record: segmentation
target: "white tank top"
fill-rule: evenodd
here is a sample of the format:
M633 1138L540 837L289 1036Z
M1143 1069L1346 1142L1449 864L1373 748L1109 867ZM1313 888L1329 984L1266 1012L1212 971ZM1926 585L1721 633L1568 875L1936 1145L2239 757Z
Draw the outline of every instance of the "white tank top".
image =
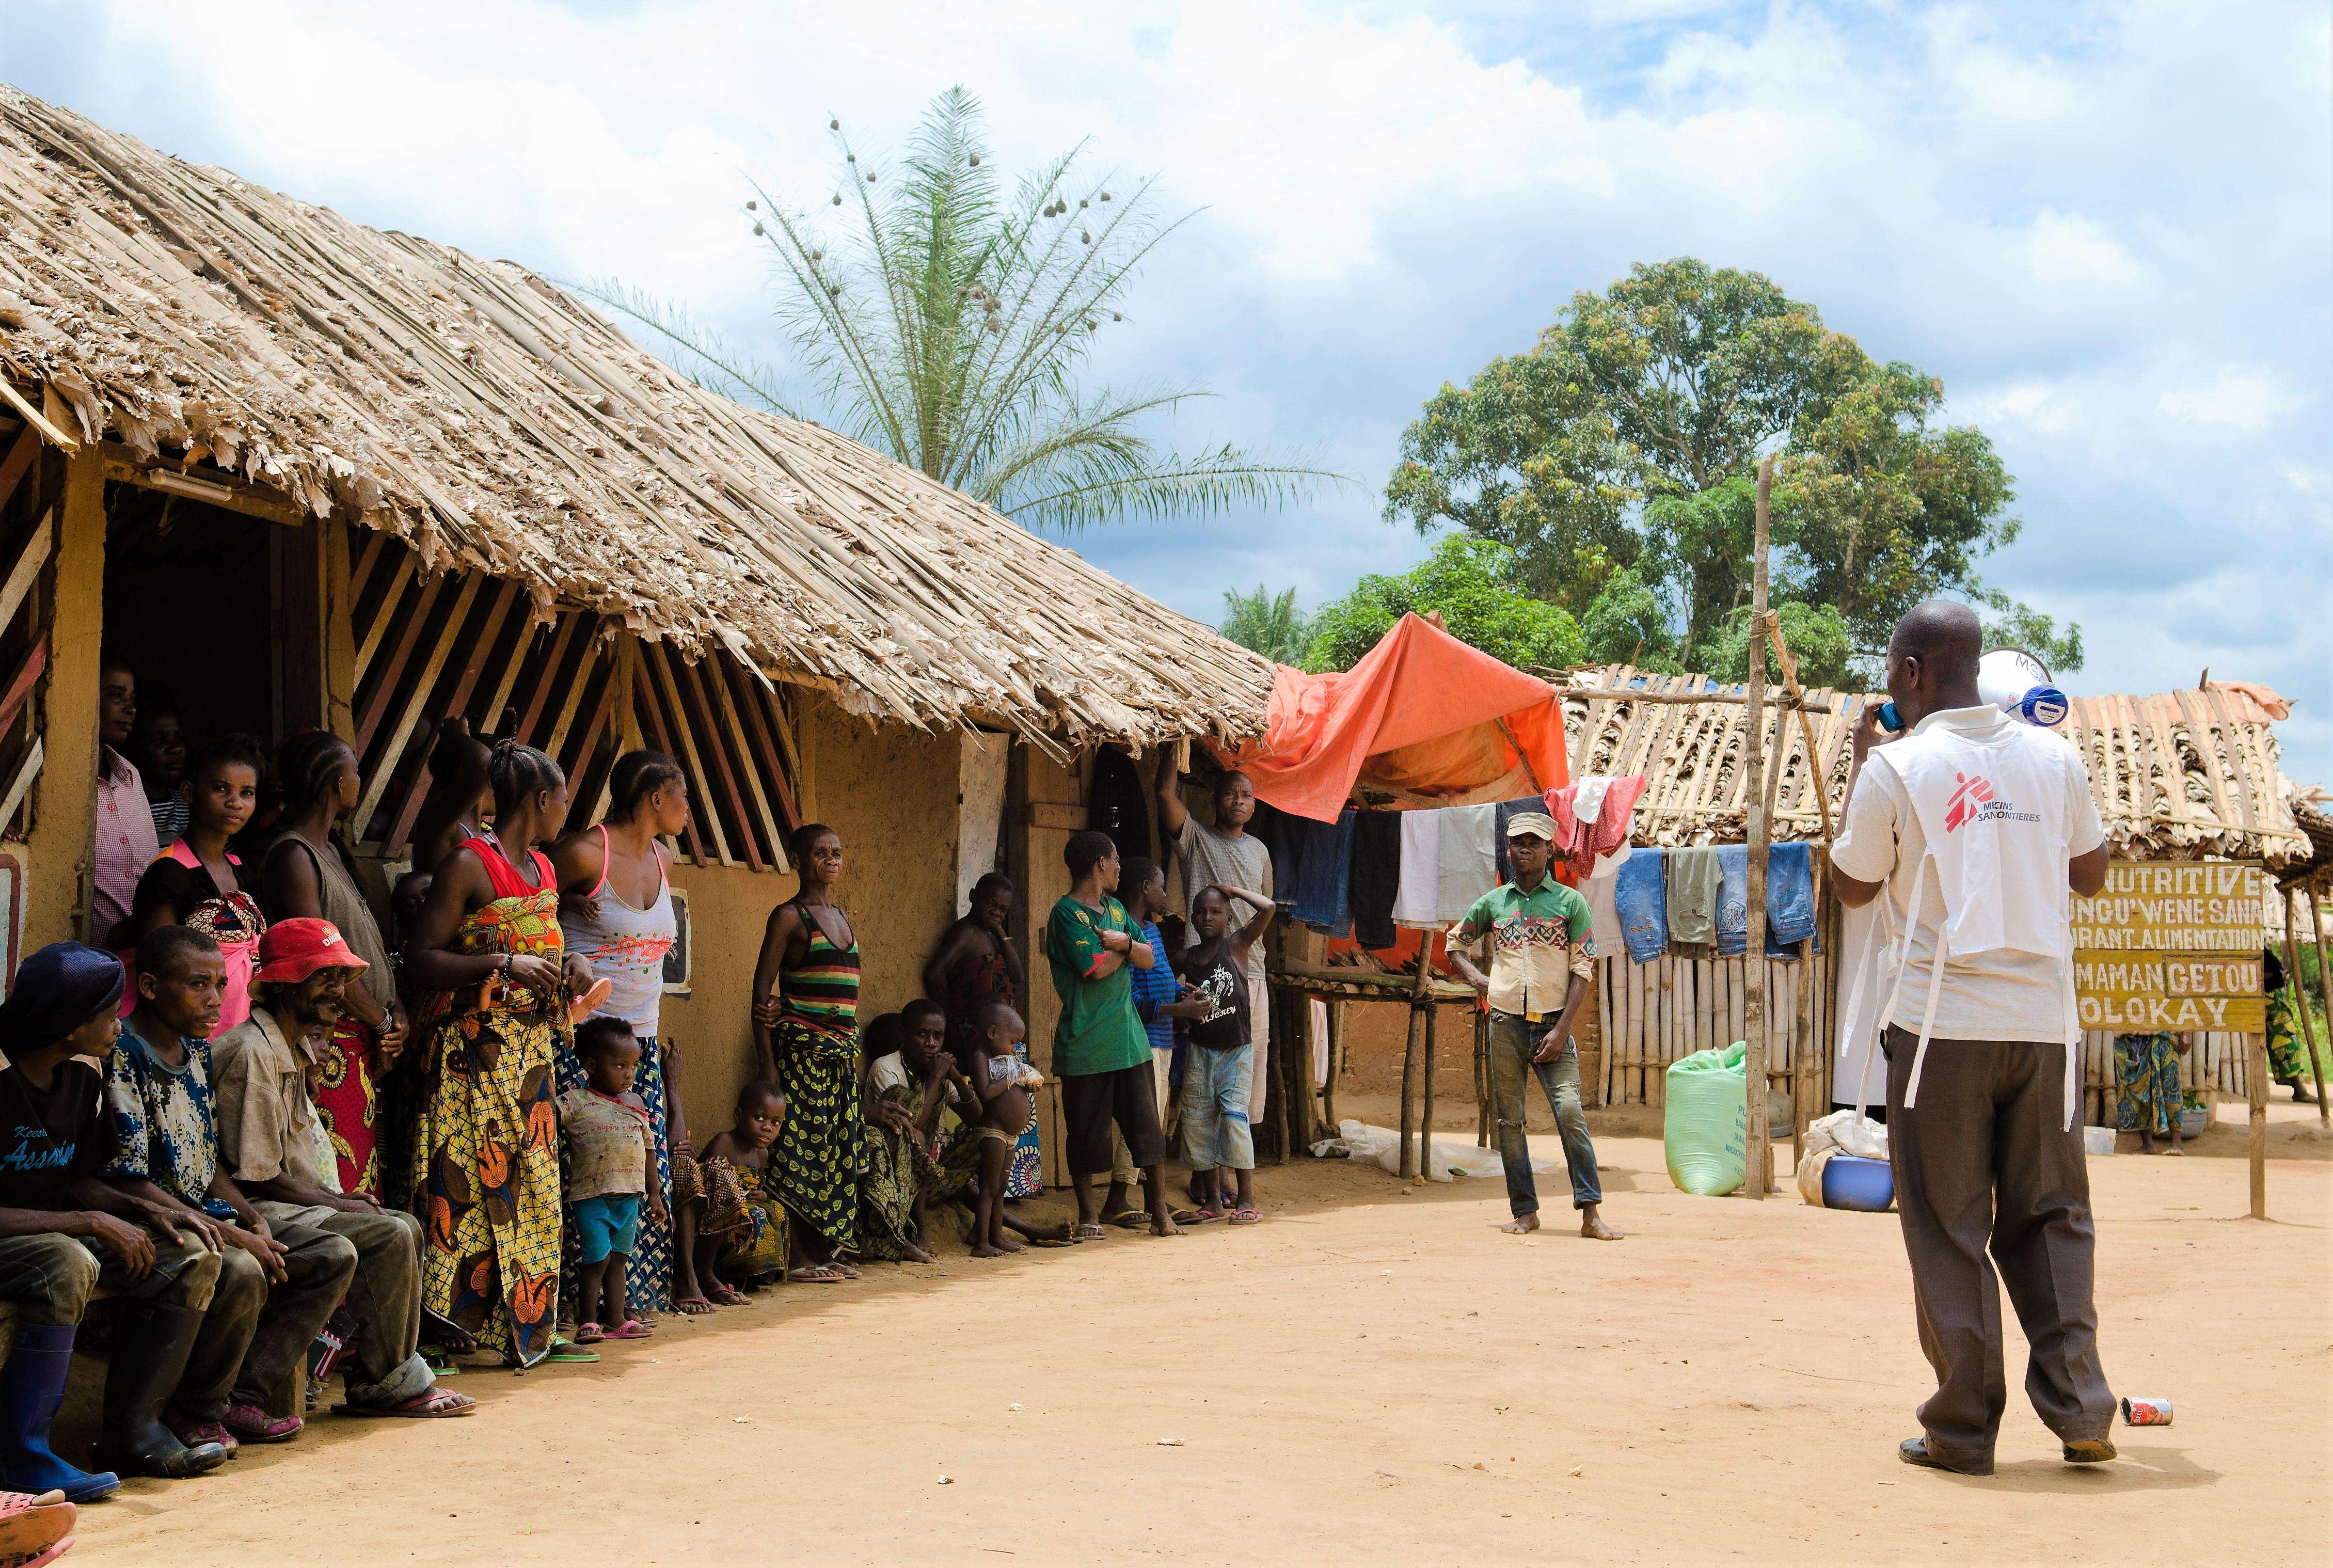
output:
M654 1036L658 1031L664 958L677 938L677 924L660 846L650 841L659 871L657 897L646 909L631 907L614 890L604 871L608 861L606 828L602 823L603 877L590 896L599 904L599 918L592 921L562 912L561 921L567 950L584 956L597 976L610 981L611 992L595 1015L622 1018L638 1037Z

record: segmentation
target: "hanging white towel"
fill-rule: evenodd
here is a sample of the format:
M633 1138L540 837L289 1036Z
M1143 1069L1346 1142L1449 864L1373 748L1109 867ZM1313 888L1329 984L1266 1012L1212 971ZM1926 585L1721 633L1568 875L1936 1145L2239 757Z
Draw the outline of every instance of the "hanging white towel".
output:
M1625 951L1623 932L1617 909L1617 876L1604 875L1590 878L1582 887L1592 918L1593 956L1599 958L1612 957Z
M1394 920L1400 925L1437 928L1449 923L1439 917L1440 841L1441 812L1431 810L1416 810L1400 813L1400 876L1392 912Z
M1582 823L1594 823L1599 820L1601 808L1605 797L1615 780L1611 775L1586 774L1579 780L1572 797L1572 810L1574 817Z
M1445 924L1461 919L1474 902L1501 884L1495 849L1496 805L1445 808L1432 814L1439 816L1437 919Z

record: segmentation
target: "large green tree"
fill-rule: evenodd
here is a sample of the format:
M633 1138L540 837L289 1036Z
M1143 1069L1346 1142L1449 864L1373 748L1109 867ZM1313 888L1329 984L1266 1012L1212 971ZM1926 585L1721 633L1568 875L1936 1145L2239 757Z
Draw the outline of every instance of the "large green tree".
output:
M832 189L805 209L754 186L746 217L774 255L778 315L821 414L859 439L1032 526L1069 529L1135 517L1211 512L1291 500L1340 476L1229 444L1189 454L1162 449L1147 432L1159 416L1206 393L1192 386L1120 390L1082 385L1078 373L1120 311L1141 262L1185 220L1160 218L1150 202L1151 180L1119 183L1081 166L1082 145L1008 183L984 139L981 104L959 86L937 96L896 161L863 159L835 120ZM640 323L703 383L739 400L795 416L777 376L671 304L611 282L581 291Z
M2031 629L2033 614L1985 587L1976 570L1982 556L2016 538L2011 478L1981 430L1941 426L1942 383L1905 364L1880 364L1765 277L1684 258L1639 266L1602 293L1577 293L1529 353L1495 360L1464 386L1445 385L1406 432L1387 491L1386 515L1427 532L1452 522L1514 550L1521 582L1602 629L1640 622L1645 592L1661 601L1679 630L1674 658L1715 669L1727 621L1748 599L1754 514L1753 467L1763 454L1781 456L1772 512L1776 597L1833 609L1867 662L1909 605L1935 594L1966 596ZM2079 628L2069 628L2051 649L2079 663Z
M1514 553L1503 545L1460 533L1441 540L1426 561L1400 576L1364 575L1348 597L1320 608L1311 618L1311 640L1304 667L1316 671L1349 669L1407 613L1438 614L1445 630L1463 641L1516 668L1564 668L1584 660L1584 642L1573 615L1523 591L1516 580Z

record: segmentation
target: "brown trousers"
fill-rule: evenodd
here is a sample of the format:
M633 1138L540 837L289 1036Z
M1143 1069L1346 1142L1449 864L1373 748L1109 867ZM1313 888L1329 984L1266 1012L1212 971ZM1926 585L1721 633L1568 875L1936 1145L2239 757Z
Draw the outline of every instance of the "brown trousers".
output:
M2005 1285L2031 1348L2025 1390L2043 1422L2064 1441L2105 1438L2116 1407L2098 1361L2093 1287L2095 1243L2081 1130L2067 1128L2063 1093L2064 1046L2021 1042L1931 1040L1913 1109L1902 1104L1917 1041L1912 1032L1893 1025L1887 1031L1887 1104L1896 1202L1913 1279L1919 1339L1940 1386L1917 1412L1932 1453L1953 1459L1990 1458L2007 1400L1999 1285Z

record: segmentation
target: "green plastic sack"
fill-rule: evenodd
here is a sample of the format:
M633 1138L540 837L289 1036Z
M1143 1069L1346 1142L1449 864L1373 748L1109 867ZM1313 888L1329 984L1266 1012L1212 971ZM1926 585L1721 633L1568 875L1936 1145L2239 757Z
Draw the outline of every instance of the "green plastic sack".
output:
M1722 1050L1701 1050L1671 1064L1666 1072L1665 1152L1671 1180L1683 1191L1698 1196L1724 1196L1743 1186L1746 1169L1745 1044L1737 1043Z

